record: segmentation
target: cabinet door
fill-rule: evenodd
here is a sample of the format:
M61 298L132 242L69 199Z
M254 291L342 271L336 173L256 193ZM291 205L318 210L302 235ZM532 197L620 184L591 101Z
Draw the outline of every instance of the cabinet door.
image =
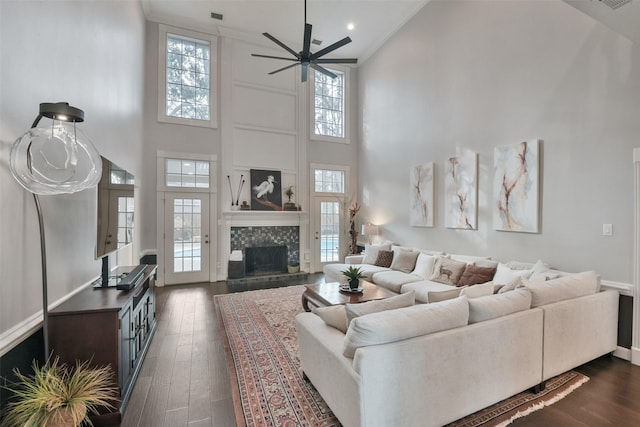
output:
M131 373L133 360L132 347L135 331L134 321L131 304L127 304L121 311L120 318L120 366L119 379L121 390L125 389L129 381Z

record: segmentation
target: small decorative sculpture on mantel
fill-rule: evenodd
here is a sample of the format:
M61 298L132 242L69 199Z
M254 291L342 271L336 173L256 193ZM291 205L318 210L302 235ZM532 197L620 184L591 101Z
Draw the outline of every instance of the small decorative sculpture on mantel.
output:
M349 209L350 222L350 226L349 233L351 238L350 253L353 254L358 254L359 252L357 242L358 232L355 226L355 217L359 211L361 207L356 201Z

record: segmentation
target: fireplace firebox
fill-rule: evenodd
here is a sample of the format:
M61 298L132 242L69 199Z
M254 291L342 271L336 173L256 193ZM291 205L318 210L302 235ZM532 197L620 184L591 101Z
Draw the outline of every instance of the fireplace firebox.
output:
M254 276L274 274L287 272L287 245L278 245L276 246L247 246L245 249L245 274L248 276Z

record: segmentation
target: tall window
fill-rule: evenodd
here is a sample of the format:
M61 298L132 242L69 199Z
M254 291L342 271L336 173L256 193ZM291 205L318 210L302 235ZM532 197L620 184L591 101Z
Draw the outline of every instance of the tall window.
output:
M215 57L217 50L217 43L215 37L160 25L160 47L161 51L159 69L161 87L159 91L161 98L159 104L159 121L211 127L215 127L216 123L215 96Z
M346 118L347 106L346 87L347 75L346 71L331 69L330 71L337 75L336 79L314 70L313 77L312 112L312 139L325 140L339 142L348 142L347 122Z

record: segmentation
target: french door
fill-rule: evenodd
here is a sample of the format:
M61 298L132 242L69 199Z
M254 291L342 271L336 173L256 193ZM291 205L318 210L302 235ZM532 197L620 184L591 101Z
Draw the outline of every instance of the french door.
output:
M343 217L341 202L334 197L314 197L315 204L314 221L314 265L316 271L321 271L325 264L340 262L340 255L343 251L342 250L341 234Z
M172 192L166 193L165 202L165 228L164 232L165 274L165 284L176 284L202 282L209 281L210 238L209 221L209 194L201 193L179 193Z

